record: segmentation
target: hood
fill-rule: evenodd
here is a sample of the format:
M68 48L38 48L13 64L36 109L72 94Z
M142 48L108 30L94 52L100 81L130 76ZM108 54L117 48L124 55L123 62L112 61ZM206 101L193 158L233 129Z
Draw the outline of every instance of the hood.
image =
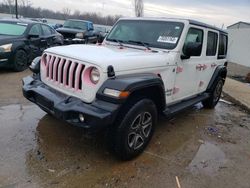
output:
M97 66L102 68L103 72L107 72L107 66L112 65L116 72L124 71L128 71L138 69L154 68L156 67L165 66L174 61L170 61L171 57L170 53L166 52L155 52L147 51L143 49L136 49L124 47L124 49L120 49L119 46L105 45L100 46L96 45L70 45L68 46L56 47L48 49L45 52L51 53L67 57L89 63Z
M20 39L21 37L20 36L16 36L4 35L0 35L0 45L8 44L9 43L13 43L15 41Z
M77 29L71 28L65 28L63 27L56 30L56 31L60 33L66 33L75 34L80 33L86 31L84 30Z

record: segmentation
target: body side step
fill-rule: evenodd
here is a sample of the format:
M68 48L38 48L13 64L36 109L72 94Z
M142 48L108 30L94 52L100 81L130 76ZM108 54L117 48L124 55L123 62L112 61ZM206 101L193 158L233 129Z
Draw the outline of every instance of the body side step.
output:
M209 99L209 95L208 93L204 93L200 95L199 95L194 98L184 101L178 103L167 107L163 112L164 115L169 116L175 115L175 114L192 106L198 103L207 99L208 97Z

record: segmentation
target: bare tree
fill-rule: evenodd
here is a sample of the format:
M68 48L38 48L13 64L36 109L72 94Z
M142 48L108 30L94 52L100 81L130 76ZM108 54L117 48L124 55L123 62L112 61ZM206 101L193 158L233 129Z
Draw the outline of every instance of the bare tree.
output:
M71 12L71 9L67 8L63 8L62 12L64 19L66 19L70 16Z
M136 17L143 17L144 15L144 4L143 0L134 0L134 4L135 12Z
M25 7L31 7L32 5L31 1L29 0L20 0L20 6Z
M12 9L14 5L14 0L4 0L4 4L6 4L7 5L9 9L9 13L12 14Z
M30 0L19 0L19 4L20 14L25 17L27 17L29 15L29 11L32 5L32 4Z

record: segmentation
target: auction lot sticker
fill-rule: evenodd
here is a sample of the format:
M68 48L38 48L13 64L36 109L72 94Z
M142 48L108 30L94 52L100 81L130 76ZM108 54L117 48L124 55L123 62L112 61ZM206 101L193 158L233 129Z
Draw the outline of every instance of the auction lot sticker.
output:
M159 36L158 40L157 41L157 42L166 43L176 44L178 40L178 37L163 36Z

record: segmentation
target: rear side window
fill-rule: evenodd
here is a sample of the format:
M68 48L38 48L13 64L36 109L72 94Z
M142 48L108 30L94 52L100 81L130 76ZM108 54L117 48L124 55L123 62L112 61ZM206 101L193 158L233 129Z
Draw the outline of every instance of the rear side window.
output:
M46 37L47 36L54 34L52 32L52 30L49 26L43 25L42 26L43 33Z
M37 25L33 25L30 30L29 34L32 35L36 35L40 36L42 32L41 33L41 28L39 24L35 24Z
M221 34L220 33L219 46L219 50L218 59L222 59L226 58L227 53L227 49L228 39L227 35Z
M209 31L208 33L207 42L207 48L206 55L209 56L215 56L217 51L218 35L217 33Z
M203 42L203 30L196 28L190 28L187 35L184 45L183 49L183 53L186 54L187 45L190 43L196 43L202 46ZM199 53L198 51L196 55L193 56L200 56L202 51L202 47L201 46Z

